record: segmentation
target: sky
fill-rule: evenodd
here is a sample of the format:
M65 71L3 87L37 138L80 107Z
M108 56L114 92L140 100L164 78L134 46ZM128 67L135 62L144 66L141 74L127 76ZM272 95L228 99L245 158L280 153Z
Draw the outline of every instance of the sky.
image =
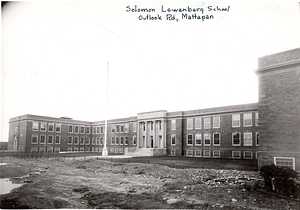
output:
M281 2L251 1L229 1L205 1L32 1L10 2L2 6L1 21L1 141L8 141L8 123L10 118L26 114L30 114L54 117L70 117L77 120L92 121L104 120L106 116L111 119L135 116L139 113L158 110L181 111L258 102L258 86L257 77L254 71L257 67L258 57L300 47L300 21L299 2ZM199 12L174 12L180 8L189 9L199 8ZM201 19L186 19L185 13L192 15L196 13ZM148 12L135 11L135 9L153 9ZM227 11L208 11L212 9L222 8ZM166 15L175 16L174 20L167 20ZM105 100L108 91L108 101ZM150 16L155 19L149 21Z

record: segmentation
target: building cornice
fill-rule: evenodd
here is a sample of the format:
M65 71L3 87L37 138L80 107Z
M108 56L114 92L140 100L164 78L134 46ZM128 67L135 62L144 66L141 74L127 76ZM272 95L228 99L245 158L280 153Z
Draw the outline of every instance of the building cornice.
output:
M282 69L282 67L291 67L295 66L300 65L300 59L298 59L290 61L277 64L261 67L253 71L258 75L259 75L259 74L275 70L280 70L278 69L285 71L289 71L289 69Z

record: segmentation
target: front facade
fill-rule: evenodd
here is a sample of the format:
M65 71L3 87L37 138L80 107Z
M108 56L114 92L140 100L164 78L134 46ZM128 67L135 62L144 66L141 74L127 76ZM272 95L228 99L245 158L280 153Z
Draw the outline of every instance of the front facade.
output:
M228 106L187 111L169 112L163 110L151 112L140 113L133 117L119 119L107 120L107 134L106 143L109 154L126 154L136 156L167 155L176 156L185 156L209 158L258 159L259 167L273 163L288 166L296 170L300 171L300 93L300 60L300 48L260 58L259 59L259 68L256 72L259 80L259 103ZM45 153L64 152L101 152L105 141L105 121L96 122L80 121L69 118L56 118L32 115L24 115L10 119L8 150Z
M259 144L258 139L258 104L249 104L178 112L168 112L164 110L144 113L139 113L136 117L108 120L107 131L107 146L109 154L155 155L189 156L202 157L227 158L248 159L256 159ZM61 152L101 152L104 144L105 121L93 122L79 121L68 118L56 118L32 115L25 115L10 119L9 142L9 150L28 152L50 153Z

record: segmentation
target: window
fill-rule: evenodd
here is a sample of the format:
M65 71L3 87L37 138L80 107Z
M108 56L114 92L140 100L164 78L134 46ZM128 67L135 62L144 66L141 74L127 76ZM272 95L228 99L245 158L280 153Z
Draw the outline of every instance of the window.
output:
M99 126L97 126L96 129L96 134L99 134Z
M195 150L195 156L197 157L201 157L201 150Z
M214 133L213 136L213 145L216 146L220 146L220 134L218 133Z
M195 145L196 145L200 146L202 143L201 134L196 134L195 137Z
M55 153L59 153L60 151L60 147L55 147L54 150Z
M158 129L161 130L162 130L162 121L160 119L158 122Z
M136 145L136 136L133 136L133 145Z
M81 134L85 134L85 127L83 126L80 127L80 132Z
M259 146L259 132L256 132L256 146Z
M48 153L53 153L53 147L48 147L47 150Z
M154 124L151 120L150 125L150 130L153 130L153 124Z
M61 132L61 124L59 122L57 125L56 123L55 131L57 132Z
M210 129L211 128L210 121L210 117L205 117L204 120L204 129Z
M99 145L99 137L96 137L96 145Z
M220 116L214 116L213 119L213 128L220 128Z
M146 129L146 127L145 123L142 123L142 128L144 132Z
M259 116L257 111L255 114L255 126L258 126L259 124Z
M74 138L74 144L77 145L79 144L79 138L80 137L76 136Z
M241 157L241 152L239 151L232 151L232 158L236 159L240 159Z
M133 124L133 132L136 132L137 123L135 121Z
M233 146L240 146L240 133L233 133L232 136L232 142Z
M205 134L204 135L204 146L210 146L211 144L211 134L207 133Z
M188 134L187 137L187 145L193 145L193 135L192 134Z
M32 127L32 131L38 131L39 129L39 122L35 121L33 121Z
M55 144L60 144L61 136L60 135L56 135L55 138Z
M100 141L99 144L102 145L103 143L103 139L104 138L100 137Z
M115 143L114 137L111 137L111 144L114 145Z
M34 134L33 133L31 140L32 145L33 144L37 144L38 142L38 135Z
M274 164L279 167L288 167L294 170L295 170L295 158L289 157L274 157Z
M125 145L128 145L128 136L126 136L125 139Z
M48 137L48 144L53 144L53 137L54 136L50 135Z
M84 137L81 136L80 139L80 145L84 145Z
M73 136L69 136L68 139L68 144L73 144Z
M252 146L252 133L244 133L244 146Z
M77 125L75 125L75 133L78 134L79 132L79 126Z
M95 145L96 144L96 140L95 137L92 137L92 145Z
M38 152L38 147L31 147L31 152Z
M68 131L69 133L73 133L73 125L69 125L68 127Z
M220 151L218 150L214 150L213 153L213 157L216 158L220 158Z
M244 151L244 159L252 159L252 152L250 151Z
M187 150L187 152L186 156L193 156L193 150Z
M114 133L115 131L115 126L113 125L111 125L111 133Z
M90 137L86 137L86 145L90 145Z
M204 150L203 152L203 156L206 157L211 157L211 151L209 150Z
M187 130L192 130L193 128L193 118L188 118L187 121Z
M177 120L173 119L171 121L171 130L176 130L176 121Z
M78 151L78 147L74 147L74 152L77 152Z
M83 152L84 151L84 147L80 147L80 152Z
M124 131L124 125L120 125L120 132L123 133Z
M122 135L120 138L120 145L123 145L124 143L124 139Z
M119 131L119 125L116 125L116 133L120 132Z
M72 147L67 147L67 151L70 152L72 152L72 150L73 152Z
M115 153L118 153L119 149L118 151L118 148L115 148Z
M171 149L171 156L175 156L176 152L176 150L175 149Z
M86 126L86 134L90 134L90 127L88 126Z
M119 153L123 153L123 148L119 148Z
M40 131L44 131L45 132L47 127L47 123L43 122L41 122L41 124Z
M49 132L53 132L54 130L54 123L49 123L48 126L48 130Z
M40 153L45 153L46 151L46 147L40 147L39 149Z
M252 113L244 113L243 118L244 118L243 121L244 122L243 125L244 127L248 127L252 126Z
M90 148L88 147L84 148L87 150L85 151L90 151Z
M116 137L116 142L115 142L117 146L119 143L119 137Z
M195 117L195 129L201 129L201 117L197 117L196 119Z
M232 117L232 127L240 127L240 114L233 114Z
M103 134L104 130L102 125L100 128L100 133Z
M171 136L171 145L175 145L176 143L176 136L177 135L173 134Z
M46 144L46 136L45 135L41 135L40 138L40 144Z

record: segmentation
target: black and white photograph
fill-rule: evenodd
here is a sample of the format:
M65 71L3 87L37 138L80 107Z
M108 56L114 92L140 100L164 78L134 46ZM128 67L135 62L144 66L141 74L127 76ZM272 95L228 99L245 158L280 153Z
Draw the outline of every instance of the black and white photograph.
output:
M300 210L300 2L288 1L168 1L107 1L60 1L1 1L1 68L0 209L7 209L232 209L272 209Z

